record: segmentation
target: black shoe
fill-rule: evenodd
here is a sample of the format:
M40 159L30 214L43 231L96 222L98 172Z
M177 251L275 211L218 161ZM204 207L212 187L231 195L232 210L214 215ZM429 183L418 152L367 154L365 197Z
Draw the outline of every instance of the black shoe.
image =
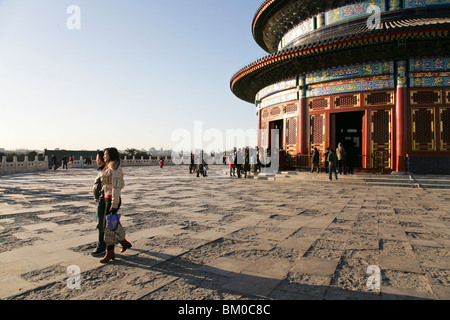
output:
M106 250L107 249L98 249L98 248L93 252L90 254L93 256L100 256L105 254Z

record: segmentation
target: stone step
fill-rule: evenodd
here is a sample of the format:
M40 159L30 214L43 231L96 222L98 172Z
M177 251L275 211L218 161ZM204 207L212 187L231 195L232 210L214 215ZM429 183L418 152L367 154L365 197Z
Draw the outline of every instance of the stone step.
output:
M342 174L338 175L338 181L343 184L347 184L373 186L421 188L446 189L450 189L450 176L428 175L391 174L369 174L365 173L363 174L344 175ZM320 183L329 181L328 174L324 173L317 174L306 171L283 171L275 174L267 173L250 173L246 178L251 179L274 181L299 181L311 183L315 182ZM229 175L229 170L224 170L221 172L225 175Z
M429 188L438 189L450 189L450 184L424 184L420 183L420 187L425 189Z

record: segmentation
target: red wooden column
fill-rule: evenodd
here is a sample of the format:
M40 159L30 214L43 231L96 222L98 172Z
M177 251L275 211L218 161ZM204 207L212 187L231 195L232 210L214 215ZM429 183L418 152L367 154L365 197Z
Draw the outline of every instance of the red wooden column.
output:
M396 98L395 119L395 171L400 172L406 172L406 144L407 134L406 129L407 101L408 97L407 93L408 89L407 77L408 73L407 66L407 61L397 61L397 70L396 74L397 90Z
M262 128L261 115L260 105L261 107L261 101L256 101L256 107L257 123L258 133L257 142L257 146L260 147L261 145L261 130Z
M299 75L299 83L298 87L299 93L299 144L298 153L302 155L309 155L309 144L308 146L309 138L309 115L306 96L306 92L305 75Z

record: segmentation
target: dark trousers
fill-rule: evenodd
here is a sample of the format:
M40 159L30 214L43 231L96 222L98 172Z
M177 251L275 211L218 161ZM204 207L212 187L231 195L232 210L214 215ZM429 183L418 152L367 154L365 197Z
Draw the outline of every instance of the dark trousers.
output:
M338 179L337 172L337 167L333 165L330 165L329 168L329 179L332 180L332 174L334 173L336 179Z
M104 239L104 232L105 220L104 222L105 216L105 208L106 210L105 203L105 199L101 198L98 203L97 201L96 204L96 214L97 228L99 232L98 237L97 245L97 249L102 250L102 251L106 249L106 245Z

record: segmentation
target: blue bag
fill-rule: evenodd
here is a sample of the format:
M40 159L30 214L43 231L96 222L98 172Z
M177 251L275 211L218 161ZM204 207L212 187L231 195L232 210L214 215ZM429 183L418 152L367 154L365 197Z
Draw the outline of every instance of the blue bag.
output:
M107 227L109 230L114 231L115 231L120 223L120 219L121 215L119 214L109 214L106 217Z

